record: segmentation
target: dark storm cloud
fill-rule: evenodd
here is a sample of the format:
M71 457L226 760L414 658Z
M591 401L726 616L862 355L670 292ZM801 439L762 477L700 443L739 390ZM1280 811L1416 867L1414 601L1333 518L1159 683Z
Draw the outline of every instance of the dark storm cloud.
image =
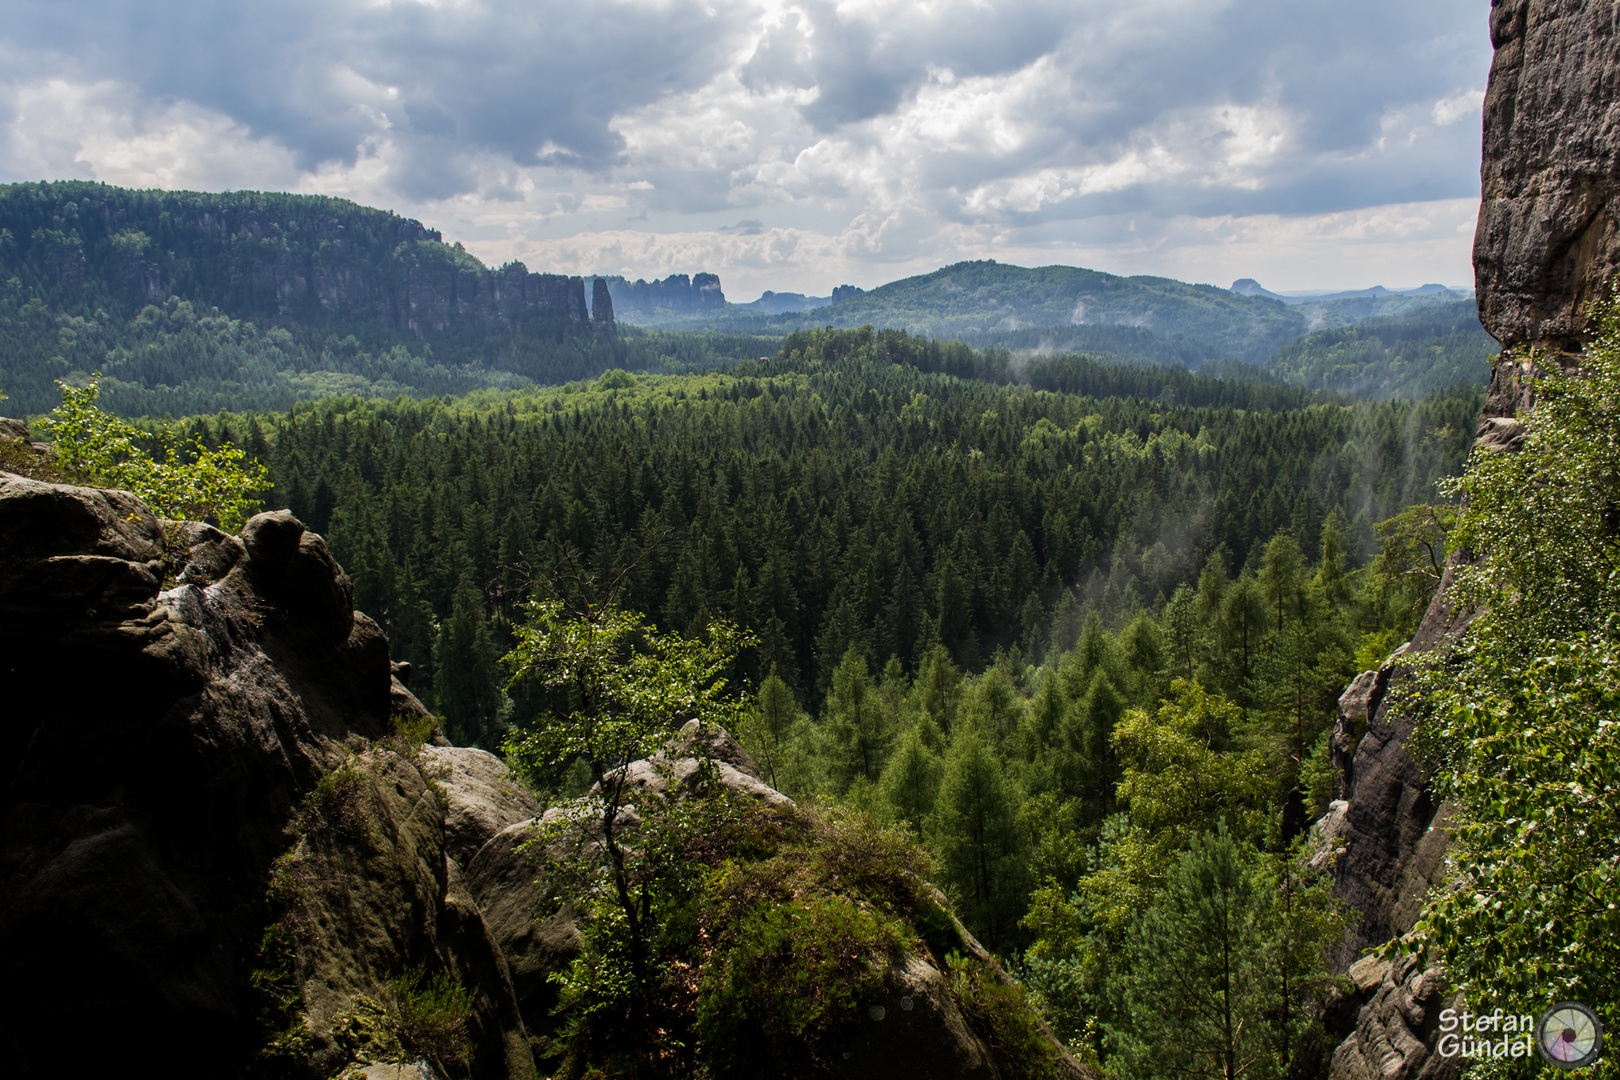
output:
M1032 0L1016 3L809 0L772 12L749 0L366 2L359 0L142 0L71 3L10 0L0 43L11 85L52 78L119 84L149 110L184 101L215 111L289 150L299 169L355 161L388 146L388 185L411 200L481 191L511 197L500 166L557 166L599 173L624 160L627 144L613 120L684 93L711 111L687 119L693 138L664 144L635 161L636 175L652 184L637 205L672 212L721 209L768 151L787 161L818 140L879 154L914 202L946 218L1035 224L1102 213L1206 214L1301 213L1469 195L1477 191L1478 124L1471 116L1446 124L1427 116L1439 99L1484 87L1488 0L1369 0L1353 5L1325 0ZM982 83L985 95L1012 95L1000 115L945 139L884 125L923 109L927 95ZM750 143L703 156L690 149L704 133L729 122L721 106L728 65L736 82L754 94ZM865 200L857 168L836 166L779 181L792 198ZM1086 171L1135 160L1153 163L1120 183L1084 184ZM1023 179L1057 176L1038 198L1010 190ZM796 99L770 97L785 88L801 91Z
M502 0L434 5L410 2L375 4L344 0L268 0L250 5L211 0L153 0L70 4L12 0L0 37L13 55L27 58L11 78L52 76L124 82L152 99L189 101L220 112L287 147L304 170L323 162L353 162L371 139L385 135L401 148L410 167L394 179L404 193L418 197L444 196L473 188L470 158L492 152L520 164L559 163L597 169L613 163L623 142L607 125L614 113L705 82L723 62L733 21L727 5L678 0L649 4Z

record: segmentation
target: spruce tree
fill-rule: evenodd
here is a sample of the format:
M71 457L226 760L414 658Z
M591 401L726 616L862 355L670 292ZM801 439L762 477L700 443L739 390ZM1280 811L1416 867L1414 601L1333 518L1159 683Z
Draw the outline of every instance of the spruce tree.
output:
M942 776L942 763L929 747L921 727L930 723L925 719L906 731L884 771L879 785L881 792L899 819L905 822L920 836L924 830L924 825L934 809Z
M935 809L935 833L946 884L967 924L993 947L1006 943L1019 916L1025 890L1022 836L1017 825L1021 796L975 726L963 723L951 739Z

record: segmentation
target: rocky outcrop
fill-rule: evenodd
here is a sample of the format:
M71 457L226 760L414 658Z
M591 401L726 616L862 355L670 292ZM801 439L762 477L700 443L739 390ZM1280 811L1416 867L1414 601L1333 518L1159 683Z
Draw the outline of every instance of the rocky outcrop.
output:
M1620 265L1620 130L1613 121L1620 94L1620 26L1609 7L1570 0L1492 0L1490 27L1495 53L1485 101L1482 172L1483 198L1475 240L1476 285L1482 323L1502 344L1477 432L1478 445L1490 451L1514 452L1525 433L1519 419L1534 403L1531 364L1572 366L1592 330L1587 305L1608 294ZM1336 868L1337 892L1358 914L1340 958L1342 971L1366 947L1407 932L1416 920L1424 893L1444 875L1446 808L1432 803L1422 771L1406 752L1413 722L1388 692L1403 674L1402 655L1432 647L1460 633L1470 615L1453 607L1447 592L1458 565L1455 556L1416 634L1380 671L1360 675L1341 699L1332 752L1344 775L1344 795L1318 824L1319 837L1340 847ZM1435 1017L1443 986L1441 974L1408 958L1379 970L1370 958L1348 967L1365 1000L1353 1031L1334 1053L1330 1073L1333 1080L1456 1076L1460 1063L1435 1054Z
M1334 864L1335 892L1355 914L1345 942L1336 952L1341 971L1366 949L1408 932L1416 920L1428 889L1443 877L1446 844L1445 809L1430 798L1426 773L1406 750L1415 722L1389 691L1405 673L1402 656L1433 647L1460 630L1460 616L1449 608L1443 583L1413 638L1378 670L1361 673L1342 694L1331 740L1332 759L1340 767L1342 799L1334 803L1318 826L1323 840L1339 850Z
M1475 238L1474 259L1482 323L1507 347L1536 343L1569 352L1577 352L1588 330L1585 304L1603 295L1620 265L1620 132L1613 112L1620 95L1620 27L1610 6L1567 0L1493 0L1489 27L1495 50L1484 107L1481 210Z
M593 282L593 292L591 306L591 329L597 334L609 337L615 336L616 332L611 294L606 281L597 277Z
M13 240L0 248L0 275L17 276L52 302L123 304L130 309L174 295L248 319L272 317L338 319L408 331L423 340L447 334L489 335L537 325L611 331L611 309L593 320L586 306L583 278L533 273L516 261L494 270L416 221L333 198L252 192L205 193L133 191L100 184L65 182L0 186L0 224Z
M1014 1076L967 1016L942 957L926 950L905 955L891 962L882 995L865 1004L862 1021L841 1035L837 1076L851 1080L878 1080L907 1072L937 1080L1014 1080ZM535 914L546 909L546 863L540 850L541 826L563 821L563 810L553 808L542 817L514 825L497 834L477 853L468 869L469 887L505 957L528 1030L537 1037L551 1032L558 991L551 979L578 956L583 945L575 907L565 904L544 919ZM634 808L636 800L668 797L706 761L717 767L712 778L726 789L774 810L792 809L791 800L765 785L749 755L725 729L693 717L654 756L627 765L629 802L618 820L632 838L639 818ZM927 886L933 907L947 916L949 940L987 980L1010 987L1010 978L950 912L946 898ZM1088 1075L1045 1031L1057 1076L1078 1080Z
M79 1071L122 1070L139 1061L174 1075L237 1075L282 1035L278 1073L323 1076L349 1058L341 1021L409 969L448 974L473 992L468 1068L487 1076L530 1076L534 1069L503 959L460 879L446 842L448 812L422 755L392 735L396 712L426 713L391 675L386 638L369 618L350 609L350 584L318 538L285 512L259 515L236 537L202 525L165 525L128 493L43 484L0 472L0 660L6 697L0 763L8 784L0 811L0 973L20 989L0 1030L0 1055L12 1076L60 1076L65 1046Z
M429 774L439 781L446 793L446 843L450 854L463 868L467 867L480 849L499 833L518 822L529 820L541 812L540 805L500 759L482 749L459 747L429 747L425 749Z
M1412 955L1392 960L1369 956L1354 964L1348 971L1349 993L1335 991L1342 998L1358 1005L1354 1030L1334 1051L1330 1068L1336 1080L1457 1080L1466 1062L1459 1056L1448 1056L1437 1046L1442 1009L1459 1007L1459 998L1449 992L1438 969L1426 968ZM1342 1008L1339 1001L1329 1001L1329 1013Z
M638 280L631 282L620 276L599 278L610 291L612 303L620 315L651 315L658 311L676 314L696 314L723 309L726 303L719 276L711 273L699 273L694 275L676 274L659 281Z

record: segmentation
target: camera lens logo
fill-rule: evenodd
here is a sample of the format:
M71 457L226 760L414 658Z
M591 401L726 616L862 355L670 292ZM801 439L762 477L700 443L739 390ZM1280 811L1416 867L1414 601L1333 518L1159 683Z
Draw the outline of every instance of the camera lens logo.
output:
M1596 1060L1602 1050L1602 1025L1594 1012L1584 1005L1573 1002L1564 1002L1555 1005L1544 1013L1535 1030L1536 1045L1542 1057L1556 1068L1571 1069L1585 1066Z

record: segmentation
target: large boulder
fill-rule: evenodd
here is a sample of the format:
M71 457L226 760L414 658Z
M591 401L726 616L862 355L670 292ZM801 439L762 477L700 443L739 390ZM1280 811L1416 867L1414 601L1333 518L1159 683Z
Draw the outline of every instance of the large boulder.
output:
M1017 1000L1012 981L998 963L950 912L949 902L937 889L924 885L928 908L944 918L935 942L892 961L881 993L864 1002L856 1025L839 1035L836 1075L851 1080L878 1080L909 1072L936 1080L1015 1080L1015 1075L966 1013L946 960L953 955L982 980ZM571 828L567 808L554 808L539 817L511 825L491 838L472 859L467 872L469 888L506 960L525 1024L540 1052L556 1025L557 985L550 979L578 957L584 944L574 905L548 903L548 857L563 856ZM723 727L695 719L687 722L656 755L625 766L626 804L617 821L621 842L633 847L642 816L634 807L648 799L691 797L693 780L701 775L786 822L797 812L791 799L763 784L746 752ZM1059 1076L1078 1079L1089 1074L1037 1023ZM562 836L543 827L564 825ZM598 830L588 825L585 840Z
M506 828L536 816L542 809L531 793L501 760L487 751L477 748L432 746L424 751L429 770L445 791L446 811L446 843L451 855L465 868L481 848Z
M236 538L204 525L164 523L129 493L40 483L0 472L0 672L8 700L0 715L0 765L9 781L0 806L0 976L23 988L0 1031L0 1056L10 1076L59 1076L65 1046L80 1071L123 1071L131 1060L155 1063L174 1075L239 1075L278 1032L307 1031L307 1043L292 1039L288 1072L325 1075L340 1055L329 1024L354 996L373 996L410 966L451 974L476 994L470 1029L479 1076L528 1076L533 1065L501 956L447 853L446 814L423 756L392 736L396 712L426 713L392 675L386 638L373 621L349 607L350 587L320 538L284 512L259 516ZM309 801L353 765L367 806L363 837L309 829ZM279 869L298 872L292 895L269 905ZM278 927L292 960L278 959L266 931Z

